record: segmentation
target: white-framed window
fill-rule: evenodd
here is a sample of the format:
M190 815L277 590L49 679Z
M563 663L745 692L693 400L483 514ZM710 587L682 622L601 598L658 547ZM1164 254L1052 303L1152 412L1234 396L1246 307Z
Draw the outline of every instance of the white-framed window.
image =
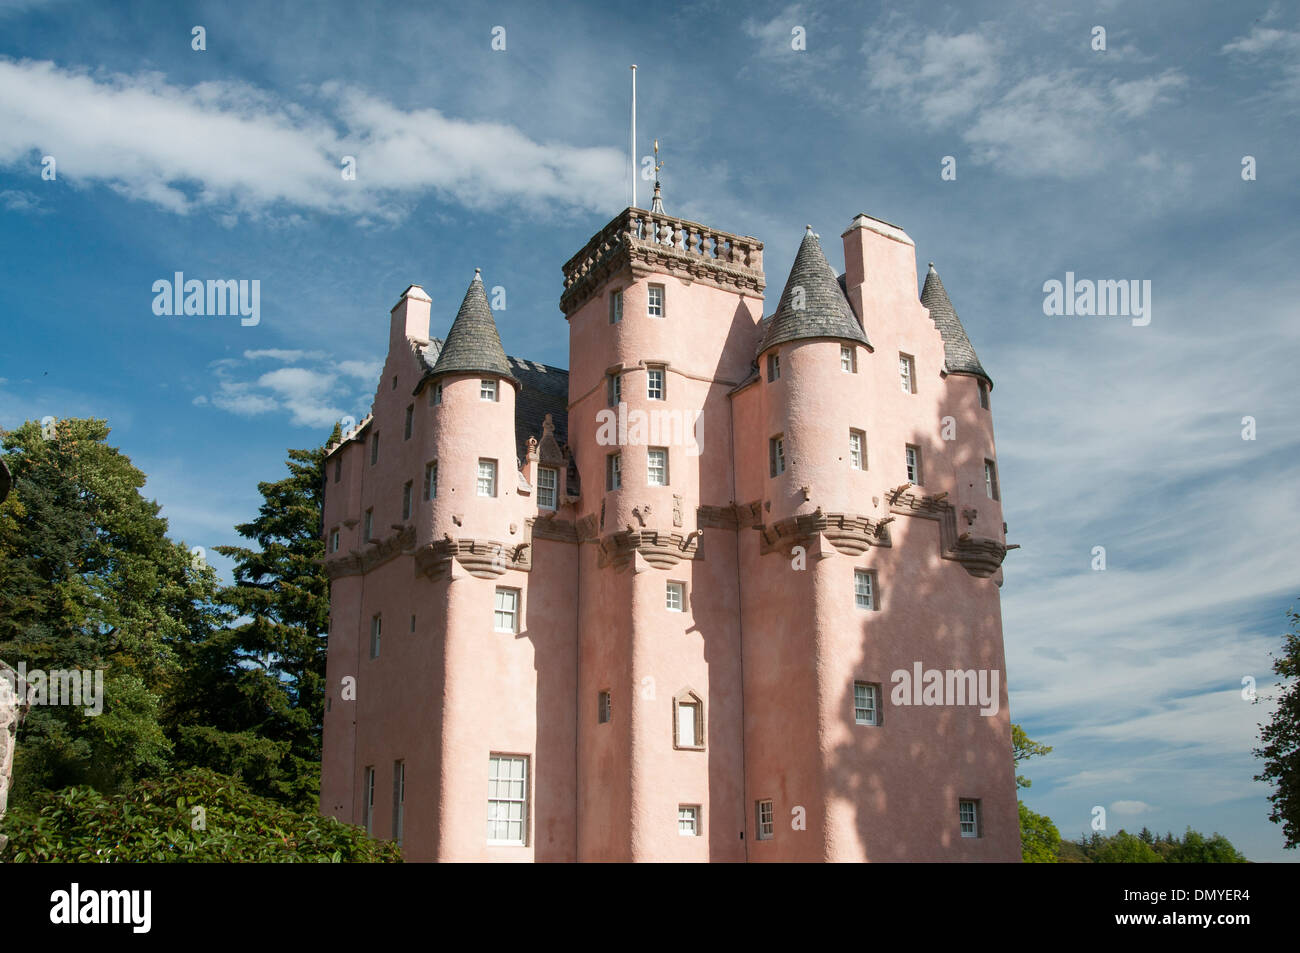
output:
M413 483L409 481L403 485L402 496L402 519L406 520L410 518L411 510Z
M857 608L871 610L876 609L876 596L875 575L873 571L862 569L854 569L854 580L855 602Z
M538 467L538 502L539 508L555 510L557 505L558 470L548 467Z
M767 381L772 382L780 378L780 371L779 354L774 353L767 356Z
M481 458L478 460L477 483L477 495L483 497L496 497L497 460Z
M770 476L775 477L783 473L785 469L785 460L783 435L777 435L769 439L769 456Z
M607 690L598 693L598 724L610 723L612 716L612 703L611 692Z
M621 454L617 452L606 455L606 483L607 491L617 490L621 488Z
M699 822L700 805L679 805L678 812L678 832L680 836L700 836Z
M647 291L647 312L649 317L661 318L665 316L665 286L660 284L649 284Z
M480 399L484 401L497 401L497 381L494 379L484 379L480 381Z
M756 831L758 840L771 840L774 836L774 805L772 800L765 799L756 801Z
M405 785L405 762L401 760L396 760L393 766L393 839L400 847L403 838Z
M986 484L986 491L989 498L996 501L1000 500L995 463L991 460L986 459L984 462L984 472Z
M340 531L338 528L334 528L331 532L330 541L330 552L337 552L340 545Z
M377 614L372 617L370 640L370 659L378 658L380 654L380 650L382 623L381 615Z
M369 542L373 537L373 507L365 511L363 523L363 542Z
M666 585L666 607L669 611L684 612L685 594L685 583L678 581L669 581Z
M853 470L866 470L865 441L864 431L851 429L849 436L849 447L850 465Z
M906 476L909 483L918 486L922 484L921 456L920 448L914 445L906 445L905 450Z
M363 796L364 825L367 835L373 834L375 779L375 767L368 766L364 769Z
M873 683L855 681L853 685L854 693L854 717L856 725L864 725L875 726L880 724L880 685Z
M528 800L528 756L491 754L489 769L487 840L488 845L525 846L527 842Z
M647 455L647 484L653 486L669 486L668 452L667 448L648 448Z
M857 373L856 355L856 351L854 347L842 345L840 351L840 361L842 371L846 373Z
M613 372L608 375L608 403L612 406L617 406L621 400L621 375L617 372Z
M678 748L704 748L703 703L699 697L688 691L681 694L675 699L674 745Z
M648 367L647 372L647 398L653 400L665 400L665 369L661 367Z
M978 386L979 404L982 409L989 409L989 394L988 385L982 380L977 382Z
M972 799L961 799L959 803L959 815L960 833L962 837L980 837L979 801Z
M912 394L916 393L915 370L915 362L912 356L900 353L899 360L900 379L902 390L906 393Z
M520 590L511 588L499 587L495 589L494 618L494 631L508 633L516 633L518 629L518 613Z
M610 291L609 304L609 323L614 324L619 323L622 317L623 303L623 292L619 290Z
M414 404L407 406L405 411L404 428L404 440L409 440L413 432L413 418Z
M423 493L425 500L437 499L437 470L438 466L437 461L432 461L426 464Z
M370 463L372 466L376 464L378 460L379 448L379 434L376 432L372 434L370 450Z

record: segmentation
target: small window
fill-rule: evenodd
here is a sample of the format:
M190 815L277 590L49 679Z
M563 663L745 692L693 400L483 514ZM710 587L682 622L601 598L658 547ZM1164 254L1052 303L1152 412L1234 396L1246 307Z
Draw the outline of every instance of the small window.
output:
M647 305L647 312L650 317L662 318L665 314L665 289L664 285L652 284L648 286Z
M436 460L426 464L423 494L425 500L437 499L437 471L438 465Z
M496 497L497 460L480 458L478 462L477 495L483 497Z
M665 369L661 367L649 367L647 371L647 398L653 400L665 400Z
M334 482L336 483L341 480L341 467L342 459L341 461L341 455L335 459L334 474Z
M611 291L609 301L609 324L616 324L621 321L623 304L623 294L621 290Z
M381 631L382 623L381 616L377 614L372 617L370 645L370 659L378 658L380 653Z
M872 571L860 569L854 569L855 605L861 609L872 610L876 609L875 575Z
M379 446L379 434L376 432L372 434L370 452L370 464L374 465L378 462Z
M861 725L876 726L880 724L880 685L873 683L859 682L855 681L853 685L854 691L854 718L856 724Z
M364 824L367 835L371 835L373 831L375 780L375 768L368 765L365 769L363 797Z
M394 762L393 779L393 839L400 847L403 838L405 781L405 761L398 760Z
M899 365L902 390L906 393L912 394L916 394L915 373L915 364L912 356L904 354L900 354L899 359Z
M785 460L783 440L783 435L778 435L769 439L769 454L770 476L775 477L783 473L785 469Z
M330 537L330 552L336 552L339 550L340 540L340 530L336 528L332 530Z
M906 472L907 481L916 486L922 485L921 454L919 447L912 445L907 445L905 450Z
M607 455L606 460L606 479L607 491L617 490L621 488L621 454L616 452Z
M979 404L982 409L989 409L989 393L987 384L982 380L978 382Z
M668 452L667 448L648 448L647 457L647 483L651 486L669 486Z
M621 375L618 373L610 373L608 377L607 394L608 392L608 403L612 406L617 406L621 400Z
M431 394L431 404L435 405L439 405L442 403L443 391L443 387L442 383L436 383L432 389Z
M758 800L756 804L756 815L757 839L761 841L774 839L774 806L772 800Z
M866 444L864 431L851 429L849 437L850 468L857 470L866 470L866 456L865 452Z
M414 633L416 629L416 617L413 613L410 618L410 625L409 632Z
M396 390L398 382L398 375L393 375L391 383L391 389Z
M841 368L844 373L857 373L856 355L856 351L853 347L847 346L841 346L840 355Z
M678 832L680 836L688 836L692 837L700 835L699 823L700 805L680 805L678 809Z
M373 508L366 510L364 515L363 532L363 542L369 542L373 537Z
M496 588L495 593L494 620L494 628L496 632L517 633L519 590L508 588Z
M403 485L402 496L402 519L405 520L409 519L411 514L413 483L409 481Z
M486 401L497 401L497 381L493 379L485 379L480 381L480 399Z
M525 846L527 842L528 796L528 758L524 756L514 756L491 754L490 759L488 802L487 839L488 845Z
M767 356L767 381L772 382L780 378L780 371L779 354L774 353Z
M1000 500L996 470L996 466L994 462L986 459L984 462L984 471L986 486L986 491L989 498L995 501Z
M679 612L684 611L685 593L685 583L676 581L668 581L666 588L666 608L670 611L674 611Z
M686 691L675 700L675 730L674 745L678 748L700 749L704 747L703 705L700 699L692 693Z
M556 510L557 502L558 472L555 468L546 467L538 467L538 504L540 508Z
M959 812L960 832L962 837L981 837L979 810L979 800L959 800Z
M612 715L612 701L610 691L602 691L598 693L598 724L610 723Z
M413 415L414 405L408 405L405 412L404 429L404 440L410 440L413 430Z

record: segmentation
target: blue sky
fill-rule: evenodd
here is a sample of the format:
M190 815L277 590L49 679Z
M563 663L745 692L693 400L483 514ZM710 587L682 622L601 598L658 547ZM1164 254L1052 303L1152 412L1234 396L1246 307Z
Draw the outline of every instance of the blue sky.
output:
M1300 590L1293 539L1300 520L1300 444L1294 362L1300 340L1295 133L1300 104L1300 15L1270 2L1079 4L1068 12L1033 3L918 5L721 4L385 4L118 4L0 1L0 427L47 415L107 417L116 443L145 471L176 537L211 550L257 510L256 481L280 476L285 448L318 444L340 414L364 415L387 340L388 311L408 283L421 283L434 299L434 333L444 333L476 266L508 295L497 321L509 353L566 367L568 333L558 306L562 263L627 202L628 64L638 62L640 151L661 139L668 211L763 240L772 307L807 222L823 233L832 264L843 264L836 237L859 210L902 225L916 242L919 262L933 259L994 384L993 403L1009 540L1003 600L1012 717L1055 752L1032 766L1027 803L1074 836L1105 806L1109 827L1220 830L1255 860L1286 859L1249 751L1268 708L1241 699L1243 675L1269 687L1269 659ZM259 279L262 319L154 316L152 284L178 270L190 277ZM1043 315L1044 281L1077 277L1151 281L1152 321ZM340 156L356 156L356 181L341 179ZM206 27L206 51L191 50L192 26ZM1091 570L1093 547L1106 547L1107 570ZM1242 440L1242 417L1256 418L1257 439ZM505 26L506 50L491 49L493 26ZM940 179L943 156L956 159L956 179ZM41 178L44 155L55 157L57 179ZM1106 28L1106 50L1092 50L1093 27ZM1243 157L1254 156L1256 179L1242 179Z

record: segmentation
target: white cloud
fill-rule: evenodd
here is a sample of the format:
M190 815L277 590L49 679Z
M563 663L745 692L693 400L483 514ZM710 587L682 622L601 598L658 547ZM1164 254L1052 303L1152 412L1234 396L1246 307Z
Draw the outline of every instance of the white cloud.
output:
M339 397L333 375L295 367L287 367L263 374L258 380L259 385L270 390L279 396L292 415L292 421L295 425L324 427L331 425L344 415L344 411L331 402Z
M0 142L0 165L28 164L35 155L54 155L60 176L77 185L106 185L125 195L180 214L211 207L227 227L234 213L259 214L272 210L310 210L373 220L398 221L413 201L428 190L472 210L517 204L605 211L619 207L626 159L617 148L579 148L533 140L506 123L453 119L432 108L404 111L359 89L330 82L316 91L310 106L285 101L248 84L218 80L183 88L156 73L107 74L61 68L50 62L0 59L0 127L8 131ZM356 158L356 180L343 180L340 160L348 154Z
M2 190L0 194L0 204L8 211L19 213L43 214L49 210L42 208L40 198L34 193L24 190Z
M1151 805L1139 800L1119 800L1112 803L1110 807L1111 812L1117 814L1127 816L1137 815L1153 811L1154 809Z
M1284 101L1300 101L1300 31L1295 31L1254 25L1248 34L1237 38L1223 46L1219 52L1263 68L1272 68L1278 75L1268 90Z
M243 357L250 360L263 359L269 359L281 361L287 363L293 363L307 358L314 359L320 359L326 356L323 352L285 349L261 349L257 350L247 350L243 352Z
M347 376L353 377L364 382L371 383L375 382L382 371L383 365L382 361L346 360L338 363L336 367L339 372Z

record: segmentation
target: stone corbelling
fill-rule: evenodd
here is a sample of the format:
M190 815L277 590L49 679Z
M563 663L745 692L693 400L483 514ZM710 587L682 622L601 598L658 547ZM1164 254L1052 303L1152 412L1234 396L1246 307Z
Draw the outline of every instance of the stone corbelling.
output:
M365 573L405 552L409 552L414 545L415 539L415 531L413 526L408 525L399 531L366 546L359 550L350 550L347 555L327 558L323 561L327 576L332 580L339 577Z
M660 214L629 208L614 219L563 267L565 286L560 303L561 311L570 316L583 305L607 279L627 266L635 279L654 274L665 274L727 290L761 294L765 286L762 264L763 243L754 238L722 232L697 223Z
M631 562L638 553L653 567L663 569L671 568L683 559L704 559L699 545L701 537L697 532L684 536L678 533L662 533L652 530L625 530L604 537L598 540L599 551L597 563L599 567L621 568Z
M818 512L794 516L769 525L759 524L754 527L761 535L760 553L765 555L772 552L787 551L792 545L806 543L821 535L840 552L856 556L864 552L871 546L892 546L887 523L873 521L868 517L856 514Z
M445 537L441 540L427 544L414 553L417 571L434 580L454 573L453 563L458 564L471 575L480 578L491 578L501 576L508 570L531 571L531 532L524 540L514 543L491 539Z
M540 517L530 521L531 532L534 539L543 539L576 544L579 540L577 526L571 521Z
M946 559L957 561L973 576L984 578L991 576L999 570L1007 551L1006 544L990 538L973 538L969 532L959 532L956 508L942 496L919 496L906 492L891 494L890 512L900 515L919 517L938 521L940 529L941 556ZM974 512L969 510L968 524L974 521Z

